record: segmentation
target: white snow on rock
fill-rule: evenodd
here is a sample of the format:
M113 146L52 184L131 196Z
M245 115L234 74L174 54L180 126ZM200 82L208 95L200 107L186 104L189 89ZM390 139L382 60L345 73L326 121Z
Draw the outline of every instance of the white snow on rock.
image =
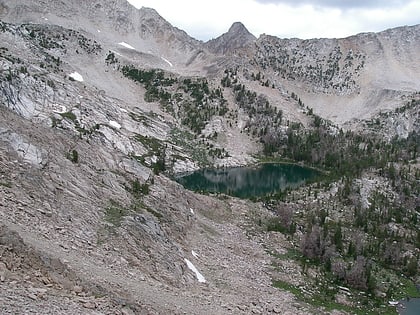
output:
M78 72L74 72L70 74L69 73L69 77L70 77L77 81L82 82L84 81L82 75L81 76Z
M109 124L110 126L116 129L121 129L121 126L118 122L111 120L110 119Z
M169 64L170 67L173 67L173 64L168 60L163 57L161 57L162 60Z
M136 49L132 46L124 42L122 42L118 43L118 44L129 49L135 50Z
M199 256L193 249L191 252L193 256L197 259Z
M194 216L194 211L191 207L190 210L191 214L193 214Z
M185 263L186 261L187 266L190 270L194 272L197 278L198 282L203 283L207 282L206 281L204 277L197 269L188 259L184 258Z
M52 105L53 109L54 114L55 113L62 114L67 112L67 109L65 105L54 104Z

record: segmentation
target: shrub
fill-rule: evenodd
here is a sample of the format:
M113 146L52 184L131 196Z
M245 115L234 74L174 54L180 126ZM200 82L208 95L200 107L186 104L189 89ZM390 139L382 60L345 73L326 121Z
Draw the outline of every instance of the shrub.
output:
M78 152L74 149L72 150L67 154L67 158L74 163L78 163L79 161L79 156Z

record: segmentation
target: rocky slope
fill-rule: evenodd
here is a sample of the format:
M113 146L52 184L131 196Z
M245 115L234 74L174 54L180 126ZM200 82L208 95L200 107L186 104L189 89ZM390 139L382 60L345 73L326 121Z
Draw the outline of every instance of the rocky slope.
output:
M367 119L381 110L394 109L401 106L406 96L419 90L419 65L416 59L416 52L419 48L419 25L399 28L375 34L371 33L361 34L342 39L318 39L312 40L280 39L269 36L262 36L257 43L256 63L266 71L273 72L273 78L287 89L299 95L304 103L314 108L317 113L338 123L342 123L355 118Z
M192 38L183 31L173 27L157 13L154 9L144 8L137 10L124 0L115 0L104 3L100 1L60 1L43 1L39 2L25 1L16 2L12 1L2 2L2 21L29 23L38 23L50 25L58 25L79 31L87 32L104 44L115 46L122 42L128 43L132 48L130 58L141 59L142 63L148 58L153 60L155 66L165 67L169 68L173 66L189 64L200 58L201 52L200 42Z
M228 197L206 196L187 191L168 177L172 174L196 169L206 165L230 166L252 163L270 137L286 139L295 128L310 131L318 119L314 113L341 125L328 127L328 133L334 134L341 127L357 130L371 128L371 132L389 140L394 134L406 138L420 127L418 99L420 65L416 57L420 45L419 26L399 28L375 34L362 34L344 39L280 39L265 35L256 40L241 23L235 23L228 32L207 43L198 41L172 26L151 8L137 10L123 0L95 1L1 1L0 5L0 298L0 313L72 314L76 313L133 314L275 314L346 313L342 311L321 309L272 286L273 271L279 278L304 285L304 274L295 266L282 266L295 274L273 270L271 252L285 253L290 245L284 234L266 231L261 224L275 215L260 203L247 202ZM192 269L190 262L197 268L206 282Z
M280 39L267 35L262 35L257 41L240 22L234 23L228 32L206 43L195 40L182 31L170 25L153 9L143 8L136 10L124 0L109 1L105 4L99 1L86 2L82 1L61 2L51 1L36 2L28 1L2 1L1 17L3 21L25 23L29 22L61 26L83 32L102 44L105 50L112 48L130 60L145 66L157 67L183 74L194 74L203 76L220 74L227 68L239 66L251 72L263 71L266 78L279 89L285 92L297 94L306 105L314 109L316 113L337 123L343 124L355 119L367 119L385 109L391 110L403 105L403 98L420 89L418 76L419 70L416 53L419 49L419 26L402 27L377 33L365 33L342 39L313 39L309 40L287 39ZM233 50L237 56L246 56L246 58L231 56ZM117 43L125 43L129 46L122 46Z

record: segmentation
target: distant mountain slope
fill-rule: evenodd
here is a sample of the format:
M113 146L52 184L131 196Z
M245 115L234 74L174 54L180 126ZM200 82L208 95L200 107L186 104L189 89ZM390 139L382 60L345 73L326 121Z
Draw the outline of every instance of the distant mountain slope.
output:
M418 59L418 52L420 48L420 25L409 27L402 27L377 33L364 33L341 39L312 39L308 40L290 39L280 39L270 36L262 36L257 43L256 61L265 69L271 68L286 80L302 82L320 92L343 95L358 92L362 84L358 83L363 77L359 78L362 72L371 78L376 78L375 82L364 82L380 88L389 88L414 90L419 89L419 75L420 65Z
M144 7L138 10L124 0L96 1L35 1L20 0L18 1L3 1L1 5L0 18L6 22L19 23L29 23L54 24L77 30L82 30L90 33L101 41L110 44L116 44L120 42L126 42L138 52L155 55L168 61L167 65L183 65L192 57L196 58L201 49L201 42L191 37L186 33L173 26L165 20L153 9Z
M238 67L248 73L263 72L265 78L279 91L293 93L299 97L305 105L314 109L316 113L341 125L348 123L355 119L366 119L384 110L391 110L403 104L406 97L420 89L420 64L418 56L420 49L420 25L401 27L377 33L364 33L341 39L282 39L264 34L257 39L238 21L224 34L206 43L196 40L163 19L155 10L147 8L136 9L124 0L94 1L55 1L3 0L1 3L0 18L4 21L16 23L30 23L54 24L90 33L90 37L97 39L105 49L118 51L125 59L144 67L160 68L183 75L192 75L221 77L226 69Z
M286 89L299 95L306 105L314 108L317 113L336 122L341 123L348 121L354 118L367 118L371 115L380 111L397 107L401 105L405 96L420 90L420 62L417 55L420 50L420 25L396 28L378 33L365 33L341 39L312 39L308 40L290 39L281 39L270 36L263 36L258 39L254 55L254 60L261 68L264 73Z

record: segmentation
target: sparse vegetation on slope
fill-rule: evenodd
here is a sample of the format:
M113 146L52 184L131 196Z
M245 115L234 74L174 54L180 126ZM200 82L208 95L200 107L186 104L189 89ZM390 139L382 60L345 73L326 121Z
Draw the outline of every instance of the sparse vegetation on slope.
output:
M10 23L0 21L0 254L0 313L56 313L161 314L320 314L394 314L396 309L388 302L418 294L420 241L419 210L419 103L417 67L418 26L402 28L379 34L362 34L345 39L283 40L264 35L256 39L238 22L227 35L204 44L173 27L151 9L134 10L125 0L60 2L54 1L4 0L0 5L0 16ZM258 159L303 164L320 170L324 177L303 187L245 201L223 195L200 195L186 190L167 176L204 167L245 165ZM210 284L200 284L185 262L193 263ZM339 127L326 118L340 122Z
M367 135L340 132L334 135L328 134L323 126L313 131L305 131L302 136L297 133L288 135L288 139L283 145L282 155L330 171L325 183L314 184L300 191L278 196L287 203L271 200L273 210L281 219L281 227L287 231L296 225L303 235L297 238L302 256L301 263L304 269L307 264L325 278L331 277L337 283L368 293L370 298L366 300L366 310L377 308L387 300L402 298L406 294L406 287L398 284L414 282L419 272L419 262L418 245L415 241L420 227L418 219L420 187L418 183L420 172L411 162L416 161L420 143L419 135L413 133L406 139L395 139L389 142ZM290 202L301 202L299 214L291 212L285 214L282 209ZM405 277L412 279L405 283Z
M180 120L182 124L189 127L192 131L199 135L207 123L211 120L214 115L223 116L227 113L226 101L223 96L220 88L212 89L210 88L207 80L203 78L185 78L178 81L176 78L166 77L162 70L140 70L130 66L123 66L121 71L124 75L133 80L140 83L145 87L146 91L144 98L148 102L159 102L165 110L174 115Z
M322 39L319 44L310 41L298 40L291 41L290 45L285 45L285 40L275 38L268 36L264 36L257 43L259 53L255 58L255 62L261 66L265 70L270 68L277 73L277 75L284 79L304 82L309 84L317 89L326 93L336 93L341 95L354 93L360 89L355 80L363 69L365 64L366 55L359 51L355 52L351 49L343 52L342 49L335 40ZM328 47L326 52L323 54L318 53L317 45L324 45ZM324 46L321 50L325 50Z

